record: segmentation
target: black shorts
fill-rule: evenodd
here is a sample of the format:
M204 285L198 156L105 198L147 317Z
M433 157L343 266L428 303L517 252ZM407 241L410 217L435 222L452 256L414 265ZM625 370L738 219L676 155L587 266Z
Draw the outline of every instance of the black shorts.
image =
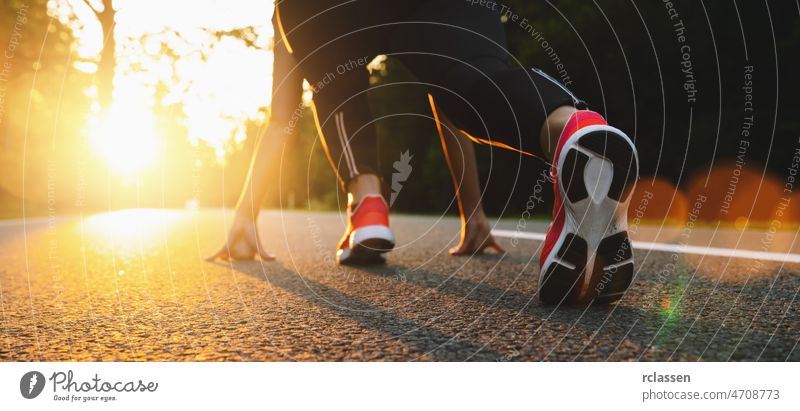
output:
M505 32L498 12L489 7L464 1L444 0L417 0L394 2L370 0L349 2L336 1L283 0L277 5L281 23L276 27L276 38L286 41L302 73L315 89L314 102L315 110L328 153L341 178L345 180L357 174L377 170L375 131L366 95L370 87L368 71L360 62L367 61L380 54L399 59L429 91L436 105L451 121L470 135L483 141L494 142L540 156L539 134L547 115L559 106L568 105L580 107L585 105L561 83L537 69L522 66L507 50Z

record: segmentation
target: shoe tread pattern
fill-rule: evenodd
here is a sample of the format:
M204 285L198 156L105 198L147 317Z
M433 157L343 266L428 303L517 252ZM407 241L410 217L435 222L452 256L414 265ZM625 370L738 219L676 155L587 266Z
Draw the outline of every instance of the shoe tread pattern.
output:
M576 302L584 280L587 252L587 244L584 239L569 232L566 236L562 246L555 252L558 258L576 267L572 268L555 261L550 265L542 279L542 283L539 288L540 300L546 304L572 304Z
M627 232L623 231L610 236L603 239L598 247L593 267L593 276L590 286L590 292L586 298L593 299L595 304L606 304L619 300L632 282L634 270L632 248Z

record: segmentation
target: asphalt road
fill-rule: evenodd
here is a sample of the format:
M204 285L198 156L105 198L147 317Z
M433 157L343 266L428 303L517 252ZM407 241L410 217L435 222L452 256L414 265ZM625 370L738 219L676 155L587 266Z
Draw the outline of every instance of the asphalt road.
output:
M207 263L202 258L219 246L226 230L224 213L217 211L133 210L83 218L0 222L0 361L162 361L259 361L354 360L493 361L766 360L771 361L800 360L799 265L770 261L635 250L637 269L634 285L617 305L598 307L556 307L540 305L535 299L540 241L500 239L508 254L451 258L446 250L458 240L458 221L451 218L393 216L393 225L400 243L383 267L341 268L333 264L333 250L345 223L337 213L269 212L262 215L261 228L267 248L279 258L274 262ZM763 233L705 229L692 234L691 241L757 249ZM645 227L636 234L637 239L676 239L677 233ZM780 234L774 243L794 249L795 232ZM524 229L541 232L545 225L529 221ZM504 220L499 227L513 230L517 222Z

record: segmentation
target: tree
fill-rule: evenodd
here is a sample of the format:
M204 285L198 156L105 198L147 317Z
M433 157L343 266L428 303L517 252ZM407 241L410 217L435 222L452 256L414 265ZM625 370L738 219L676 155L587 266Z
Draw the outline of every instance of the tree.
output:
M116 12L113 6L113 0L102 0L102 8L97 8L90 3L89 0L83 0L84 4L91 8L101 25L104 41L102 50L98 64L97 76L98 82L98 97L100 105L103 109L109 108L113 95L113 81L116 63L115 53L116 45L114 34L115 17Z
M23 196L27 215L39 213L46 203L48 171L60 180L67 178L75 167L58 167L58 173L52 173L52 164L70 164L66 161L60 163L68 151L79 147L77 132L83 114L88 108L88 102L83 93L90 80L85 74L73 69L70 62L74 40L71 31L58 20L51 17L47 0L12 0L0 2L0 110L0 196L0 217L18 217L22 214ZM67 191L59 191L59 199L67 202Z
M62 18L76 31L83 29L86 24L79 19L75 6L86 6L96 18L101 27L103 43L98 58L91 60L97 64L96 81L98 96L98 102L103 112L111 106L114 88L114 78L116 66L116 53L115 20L117 11L114 7L114 0L59 0L58 6L64 9Z

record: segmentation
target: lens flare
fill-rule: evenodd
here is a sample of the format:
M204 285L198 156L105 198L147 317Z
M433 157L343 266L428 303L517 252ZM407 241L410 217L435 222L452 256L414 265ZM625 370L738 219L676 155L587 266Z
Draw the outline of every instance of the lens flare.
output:
M159 136L157 131L152 113L147 107L142 107L131 104L115 104L108 112L94 115L89 121L89 137L92 149L103 159L110 170L118 174L129 175L148 169L156 163L160 154Z

